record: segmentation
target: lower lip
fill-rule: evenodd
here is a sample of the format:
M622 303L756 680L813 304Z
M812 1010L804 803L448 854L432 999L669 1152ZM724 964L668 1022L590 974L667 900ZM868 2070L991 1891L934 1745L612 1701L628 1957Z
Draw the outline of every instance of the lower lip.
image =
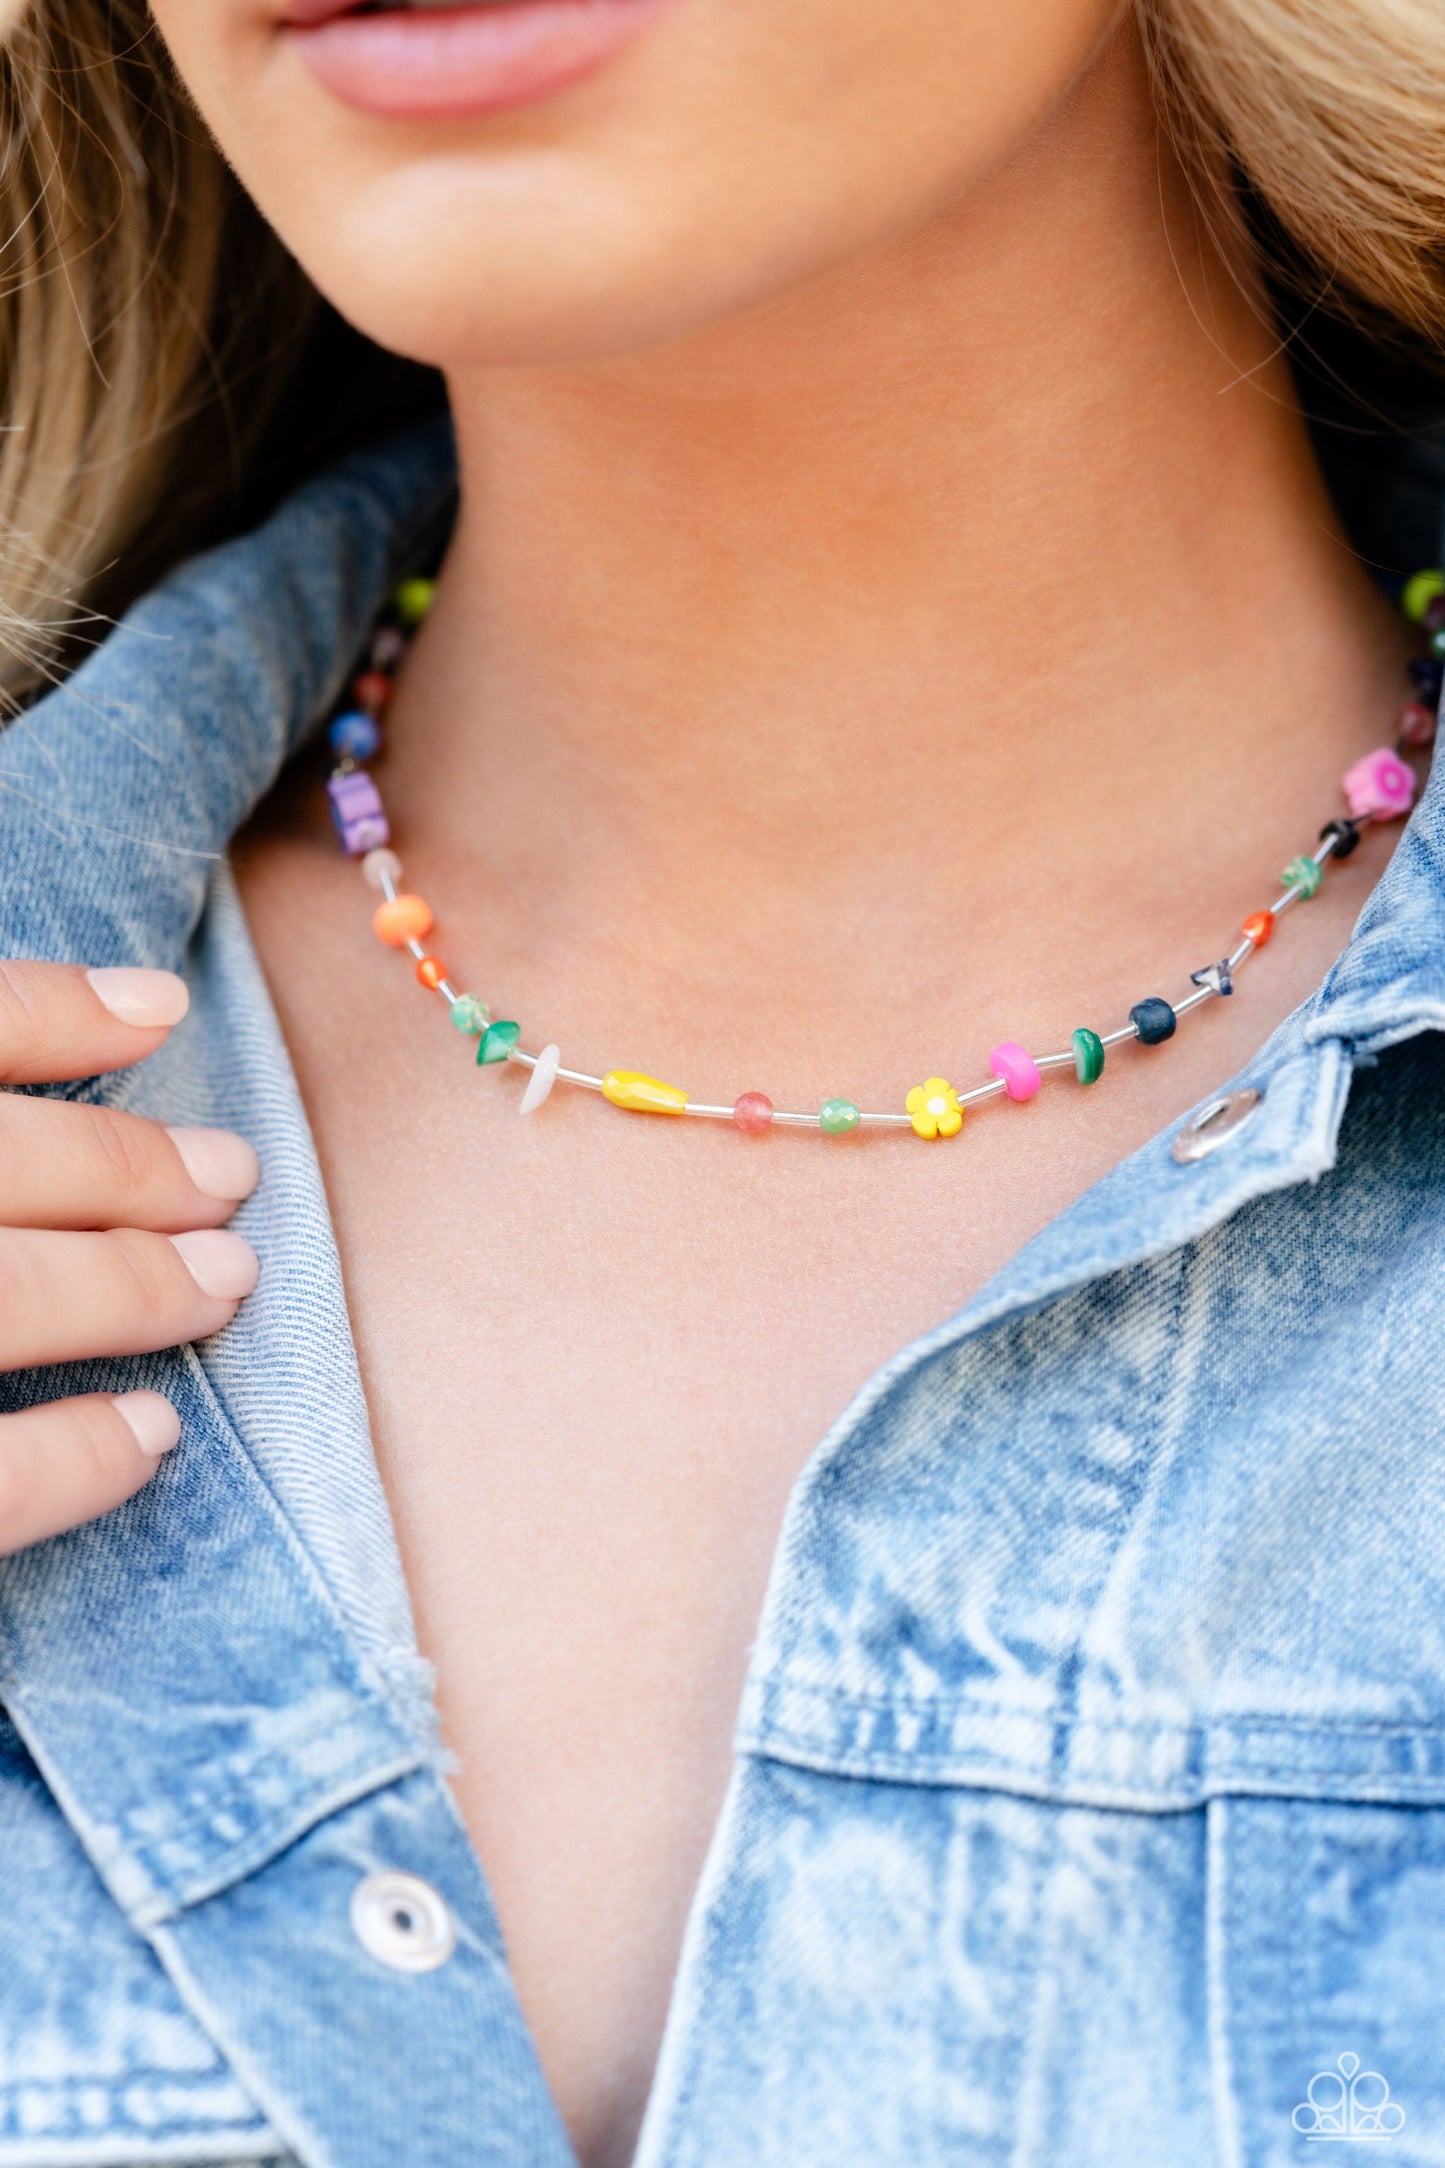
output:
M676 0L505 0L502 5L441 7L336 17L311 25L293 22L283 26L318 82L343 103L365 112L397 118L454 118L478 115L535 102L597 71Z

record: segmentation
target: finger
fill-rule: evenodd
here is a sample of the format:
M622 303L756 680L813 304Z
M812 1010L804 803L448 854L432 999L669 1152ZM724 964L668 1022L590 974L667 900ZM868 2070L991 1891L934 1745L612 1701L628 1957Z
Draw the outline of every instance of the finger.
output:
M112 1397L95 1393L0 1417L0 1554L6 1554L82 1523L112 1509L144 1485L155 1472L160 1457L178 1441L181 1423L174 1407L158 1392L139 1390Z
M153 1351L204 1337L220 1329L254 1285L260 1267L253 1250L240 1236L220 1228L166 1235L128 1229L97 1233L80 1233L0 1228L0 1370L94 1357Z
M61 1229L138 1228L172 1232L220 1224L255 1187L260 1169L253 1149L243 1138L222 1129L166 1128L140 1117L106 1108L9 1094L0 1096L0 1224Z
M0 1084L49 1082L100 1074L132 1064L152 1052L187 1011L189 996L184 981L171 972L128 967L86 969L79 965L0 961Z

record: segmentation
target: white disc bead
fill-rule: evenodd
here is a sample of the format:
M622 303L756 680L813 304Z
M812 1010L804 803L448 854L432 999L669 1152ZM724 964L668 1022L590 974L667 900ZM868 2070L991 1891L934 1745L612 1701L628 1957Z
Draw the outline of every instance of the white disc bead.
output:
M555 1044L549 1044L538 1054L519 1106L520 1115L528 1115L536 1111L549 1097L557 1077L560 1061L560 1050Z

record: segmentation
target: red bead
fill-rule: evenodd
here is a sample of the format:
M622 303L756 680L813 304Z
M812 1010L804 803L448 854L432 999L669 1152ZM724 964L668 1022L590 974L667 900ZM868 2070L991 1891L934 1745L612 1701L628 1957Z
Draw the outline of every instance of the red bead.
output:
M437 991L446 975L446 969L440 960L435 957L428 955L419 960L416 966L416 976L420 983L430 990Z
M750 1091L738 1097L733 1110L733 1120L740 1130L748 1134L760 1134L766 1131L772 1123L774 1110L772 1101L762 1092Z
M1265 909L1256 912L1247 917L1241 928L1242 935L1258 949L1267 944L1274 930L1275 916L1273 910Z
M1436 735L1437 721L1434 711L1422 702L1411 702L1401 710L1397 719L1397 741L1402 750L1421 750L1433 744Z
M1426 607L1421 622L1426 633L1433 634L1445 627L1445 595L1436 595Z
M380 715L386 706L391 694L393 681L386 673L375 670L362 671L352 682L351 694L358 707L374 718Z

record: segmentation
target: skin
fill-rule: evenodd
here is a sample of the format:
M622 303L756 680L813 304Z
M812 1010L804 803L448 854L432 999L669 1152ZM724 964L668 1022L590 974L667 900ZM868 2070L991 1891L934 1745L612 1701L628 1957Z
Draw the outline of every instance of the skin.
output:
M255 1281L257 1263L248 1243L220 1227L258 1179L256 1155L241 1138L211 1129L171 1129L124 1113L45 1099L0 1095L0 1370L162 1348L221 1329ZM180 1434L175 1411L160 1393L140 1391L114 1397L94 1393L0 1417L0 1552L9 1552L109 1510L142 1486ZM188 1006L185 984L171 973L126 969L88 973L72 965L0 964L0 1085L52 1083L130 1066L156 1049Z
M932 1072L971 1084L999 1038L1058 1045L1217 956L1337 802L1341 769L1385 736L1400 695L1401 640L1335 530L1240 244L1206 233L1156 123L1133 29L1098 1L684 0L603 72L538 105L466 124L384 121L341 108L307 74L266 0L159 0L159 26L224 151L325 293L373 336L445 369L460 439L463 505L434 608L397 691L383 781L399 843L455 975L584 1069L635 1064L716 1101L752 1085L802 1107L835 1090L886 1107ZM369 939L356 875L334 852L313 773L282 790L237 851L244 896L312 1116L333 1205L380 1458L470 1829L489 1873L541 2060L586 2168L621 2168L635 2144L688 1907L728 1772L730 1727L787 1494L817 1440L882 1360L953 1310L1082 1189L1236 1069L1329 967L1391 845L1378 830L1240 982L1161 1051L1123 1050L1097 1093L1051 1088L1027 1109L990 1106L951 1143L770 1136L628 1118L560 1091L533 1123L516 1120L517 1074L475 1071L397 960Z

